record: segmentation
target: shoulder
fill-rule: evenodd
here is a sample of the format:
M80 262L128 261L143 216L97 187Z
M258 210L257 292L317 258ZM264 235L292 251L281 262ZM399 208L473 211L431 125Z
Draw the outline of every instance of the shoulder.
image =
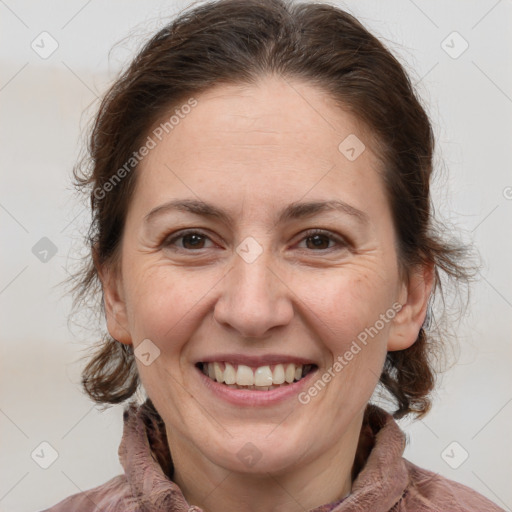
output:
M103 512L112 512L122 510L118 507L122 505L123 512L135 512L140 510L140 504L137 499L133 497L128 484L124 475L119 475L99 486L70 496L57 504L42 512L96 512L100 510Z
M423 469L404 459L409 477L409 483L404 497L405 505L405 510L413 510L417 512L443 512L447 511L454 512L503 512L503 509L480 494L466 486L428 470Z

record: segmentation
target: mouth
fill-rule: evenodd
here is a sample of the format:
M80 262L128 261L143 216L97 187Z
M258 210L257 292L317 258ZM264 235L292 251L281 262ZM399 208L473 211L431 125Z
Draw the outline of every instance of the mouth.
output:
M279 388L289 386L294 383L298 382L317 369L316 364L282 363L272 364L253 367L247 365L224 361L210 361L208 362L197 362L196 367L207 377L213 381L233 389L261 391L268 391Z

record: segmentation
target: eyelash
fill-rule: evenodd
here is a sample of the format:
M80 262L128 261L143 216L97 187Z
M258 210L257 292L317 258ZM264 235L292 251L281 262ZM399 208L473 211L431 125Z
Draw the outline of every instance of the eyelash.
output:
M314 252L323 252L348 248L350 244L344 239L331 233L331 232L319 229L310 229L305 232L303 238L299 241L302 241L315 236L320 235L327 237L331 241L336 242L339 246L339 248L332 247L325 249L317 249L319 250L310 249ZM161 246L167 248L173 245L177 241L189 235L196 234L211 240L204 232L196 229L188 229L190 230L181 231L164 237ZM196 250L192 249L176 248L174 250L178 252L198 252L208 248L201 248Z

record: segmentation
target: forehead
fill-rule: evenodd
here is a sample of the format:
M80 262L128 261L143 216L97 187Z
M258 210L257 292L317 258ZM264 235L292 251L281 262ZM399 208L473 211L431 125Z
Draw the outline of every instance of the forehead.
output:
M162 119L159 132L157 125L150 134L157 144L139 165L138 190L139 199L147 209L174 198L195 196L234 208L242 196L245 206L261 208L307 198L350 199L360 209L383 200L382 184L378 174L379 162L371 149L362 126L354 116L339 108L325 92L309 84L280 78L267 78L254 85L219 85L193 98L197 102L193 108L183 109L179 118L174 116L174 124L165 124L180 106L176 106ZM159 133L161 141L154 136Z

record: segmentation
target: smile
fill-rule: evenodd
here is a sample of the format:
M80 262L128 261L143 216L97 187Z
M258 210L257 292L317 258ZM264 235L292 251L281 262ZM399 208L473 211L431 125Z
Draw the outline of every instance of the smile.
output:
M261 366L255 368L245 365L226 362L203 362L197 364L198 368L208 377L212 380L234 389L240 389L266 391L286 386L299 381L316 369L316 365L310 364L281 363Z

